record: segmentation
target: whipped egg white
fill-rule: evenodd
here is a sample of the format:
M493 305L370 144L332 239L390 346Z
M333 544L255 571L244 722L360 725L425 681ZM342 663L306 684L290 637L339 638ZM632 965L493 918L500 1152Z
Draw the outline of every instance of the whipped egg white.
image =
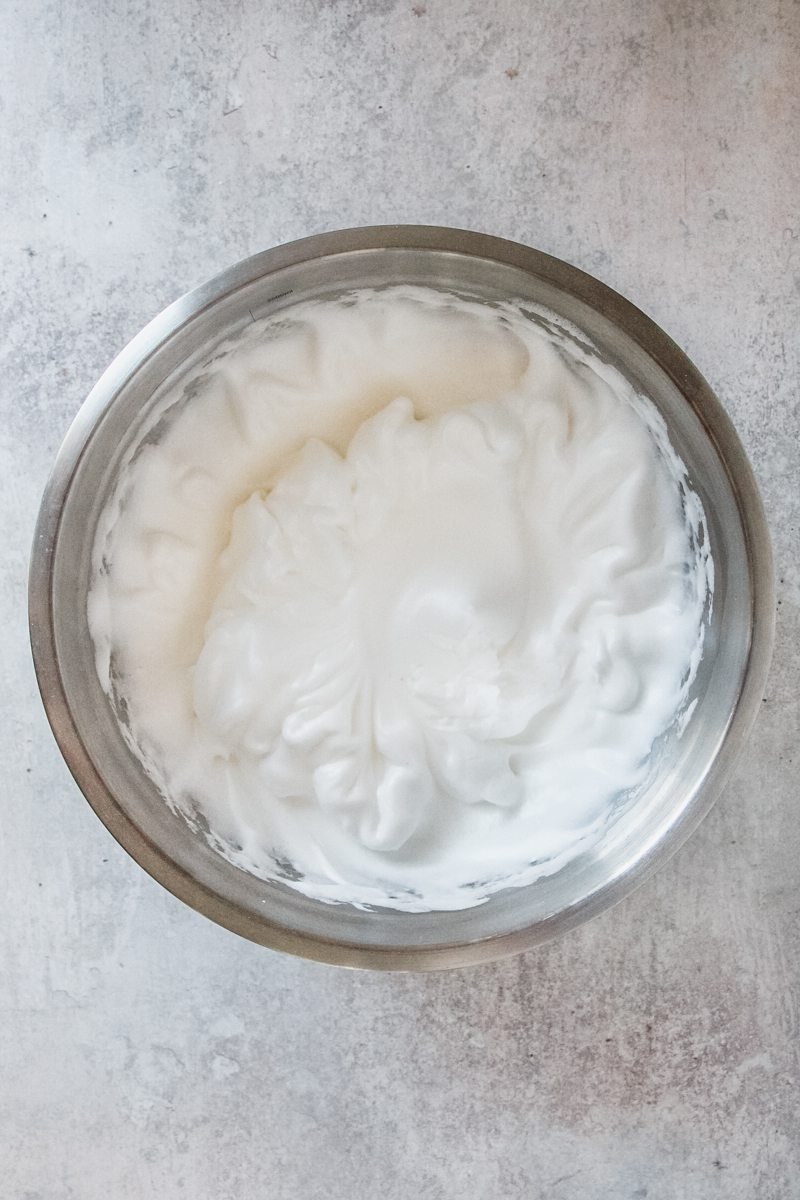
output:
M98 529L88 611L100 680L123 717L125 736L170 805L204 827L216 848L245 870L319 898L416 910L468 907L496 891L550 873L596 842L609 821L647 785L654 743L687 721L713 583L713 564L703 510L654 406L553 316L472 302L421 288L390 288L300 304L231 340L163 397L123 467Z

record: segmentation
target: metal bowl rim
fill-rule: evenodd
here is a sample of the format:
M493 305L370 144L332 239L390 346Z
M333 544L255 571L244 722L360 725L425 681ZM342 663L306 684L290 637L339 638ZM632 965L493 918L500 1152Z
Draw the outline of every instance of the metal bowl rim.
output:
M34 534L29 577L29 627L35 671L45 710L63 757L85 798L118 842L145 871L181 900L222 926L261 945L326 963L391 970L426 970L477 964L520 952L593 917L625 897L679 848L711 809L727 779L758 713L770 661L774 634L774 575L768 526L754 474L729 417L700 372L665 332L630 301L575 266L519 243L472 231L423 225L389 225L349 229L319 234L272 248L242 260L176 300L151 320L112 361L87 397L66 434L45 487ZM612 879L551 918L508 933L476 941L426 946L367 946L300 933L249 911L204 886L176 863L129 818L106 787L78 733L68 704L56 652L53 612L53 569L62 509L78 464L94 429L124 384L162 344L202 311L245 286L285 268L313 260L354 252L387 249L429 250L491 260L537 276L600 311L641 347L670 377L701 420L723 462L735 494L747 551L752 594L751 643L738 702L711 770L694 797L662 839L639 856L622 876Z

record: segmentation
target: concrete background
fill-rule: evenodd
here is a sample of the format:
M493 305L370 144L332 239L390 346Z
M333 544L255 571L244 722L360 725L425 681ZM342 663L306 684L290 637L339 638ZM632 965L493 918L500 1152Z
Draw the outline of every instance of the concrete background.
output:
M800 6L788 0L541 1L397 0L200 3L189 0L2 0L0 160L2 334L0 742L3 781L0 949L0 1196L17 1200L249 1199L390 1200L491 1197L560 1200L767 1200L800 1196L798 1001L800 994L800 827L797 804L800 679L800 418L798 412L800 288ZM169 300L243 255L302 234L357 223L419 221L467 226L527 241L593 272L640 304L682 344L714 385L733 416L763 485L778 557L778 649L760 720L735 780L691 844L625 904L553 945L495 966L432 977L360 975L290 960L238 940L172 900L118 849L71 784L40 710L27 649L24 582L35 508L60 439L87 390L117 349Z

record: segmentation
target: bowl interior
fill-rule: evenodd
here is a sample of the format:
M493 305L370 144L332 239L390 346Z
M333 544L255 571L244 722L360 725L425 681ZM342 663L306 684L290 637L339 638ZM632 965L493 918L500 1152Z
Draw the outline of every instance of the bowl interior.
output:
M84 792L113 833L159 881L218 921L258 941L328 960L384 966L443 965L489 957L531 942L588 915L616 899L690 830L710 804L730 755L730 728L748 671L755 607L752 553L736 471L750 472L736 437L706 385L671 342L633 307L588 277L531 250L521 262L500 261L489 238L468 249L427 245L354 245L327 249L311 238L293 253L274 251L247 261L167 310L124 351L91 395L67 440L46 501L48 521L49 612L54 671L62 702L48 705L55 732ZM672 737L653 787L614 823L594 849L528 887L502 891L477 908L409 915L385 909L370 911L313 901L280 884L264 882L233 867L171 811L127 747L97 677L85 612L94 531L122 458L147 427L148 415L165 389L209 355L215 345L255 319L300 301L354 288L418 282L489 302L511 299L546 307L584 332L596 349L657 405L705 509L715 564L715 595L703 662L694 685L697 708L682 738Z

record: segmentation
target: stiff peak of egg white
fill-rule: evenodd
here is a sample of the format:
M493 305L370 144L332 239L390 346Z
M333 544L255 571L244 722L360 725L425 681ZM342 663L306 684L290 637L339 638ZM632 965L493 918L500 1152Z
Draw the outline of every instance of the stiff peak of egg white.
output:
M682 469L655 414L614 371L583 353L566 336L515 314L407 288L312 304L230 346L191 387L189 402L168 396L166 432L132 460L98 537L90 612L102 681L125 697L134 744L169 799L184 811L199 805L221 847L248 869L270 878L291 863L292 885L319 897L418 908L474 904L498 887L553 869L596 837L616 798L644 783L651 746L681 713L700 654L710 563L687 513L702 521L701 508L681 502Z

